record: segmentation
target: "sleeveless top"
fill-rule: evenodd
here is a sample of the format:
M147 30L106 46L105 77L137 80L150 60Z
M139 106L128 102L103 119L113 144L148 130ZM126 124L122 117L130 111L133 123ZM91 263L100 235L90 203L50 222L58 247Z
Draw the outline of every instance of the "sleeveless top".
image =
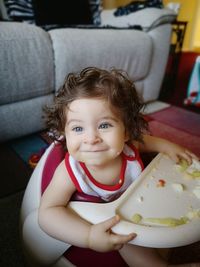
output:
M144 168L138 150L133 145L129 145L125 144L123 151L121 154L122 160L122 165L118 181L115 185L108 185L100 183L93 178L86 166L83 162L79 162L74 159L69 153L66 153L65 160L65 165L70 177L76 188L78 192L81 192L90 195L99 197L105 201L109 202L119 197L129 186L140 174Z

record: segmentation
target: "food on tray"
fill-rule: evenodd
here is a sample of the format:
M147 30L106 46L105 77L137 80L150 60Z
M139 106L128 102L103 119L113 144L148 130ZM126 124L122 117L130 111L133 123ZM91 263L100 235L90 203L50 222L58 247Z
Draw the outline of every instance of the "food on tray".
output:
M164 187L166 183L167 182L163 179L159 179L157 183L157 187Z
M132 222L136 224L139 224L158 225L172 227L180 225L185 224L189 221L189 217L187 216L182 217L179 219L171 217L161 218L144 218L139 214L137 213L132 216ZM192 215L189 216L192 218Z
M194 193L196 197L200 199L200 186L198 185L193 189L193 193Z
M189 166L188 162L184 159L181 159L179 163L175 164L176 169L182 172L184 172Z
M174 183L173 182L172 187L174 190L174 191L179 192L183 192L185 188L185 186L183 184L179 183Z
M196 218L200 218L200 210L194 209L196 210L193 210L189 212L188 211L187 217L191 220Z
M138 202L143 202L144 200L143 196L141 196L137 198Z
M180 219L169 217L165 217L167 218L145 218L144 221L146 223L150 223L158 225L162 225L172 227L184 224L185 224L190 220L186 217L181 217Z
M185 173L186 177L193 178L195 179L200 178L200 161L199 161L195 159L192 160L192 164L190 165L188 165L187 161L183 159L182 159L179 164L177 164L175 165L177 169L178 170Z
M194 171L191 173L187 173L190 175L194 178L200 178L200 171Z
M139 214L134 214L132 218L132 222L137 224L140 223L141 219L142 221L142 216Z
M200 210L195 210L190 204L190 210L187 215L183 214L178 218L168 215L165 217L150 217L136 212L132 217L131 220L133 223L148 226L156 226L175 227L181 225L187 224L192 220L196 218L200 219ZM181 182L185 180L179 181L178 182L178 178L175 182L173 179L169 181L167 176L164 180L164 172L154 172L159 170L157 165L153 167L149 176L149 180L146 180L143 187L148 187L150 179L155 181L154 185L159 188L165 188L167 184L167 190L172 190L176 195L176 192L180 196L183 192L187 193L188 190L189 195L193 194L200 200L200 182L195 186L193 185L191 189L187 183ZM186 160L182 159L179 163L175 165L177 171L183 173L179 176L183 178L186 174L191 176L193 179L200 178L200 161L193 159L192 163L190 166ZM141 195L137 196L137 202L143 203L145 198ZM153 176L152 174L153 171ZM192 181L195 182L197 181Z
M188 167L186 171L188 175L189 175L193 178L200 178L200 161L199 161L195 159L193 159L192 164Z

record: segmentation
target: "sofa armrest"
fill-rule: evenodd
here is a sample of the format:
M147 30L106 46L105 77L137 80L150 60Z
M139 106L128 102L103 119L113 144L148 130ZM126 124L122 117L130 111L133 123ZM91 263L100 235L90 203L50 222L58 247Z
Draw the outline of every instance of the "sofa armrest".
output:
M171 28L169 24L164 24L155 28L148 32L149 37L150 36L153 43L153 47L154 47L151 65L148 76L144 80L144 84L143 97L147 102L150 101L157 99L159 96L160 90L163 80L165 73L166 66L169 53L171 36Z

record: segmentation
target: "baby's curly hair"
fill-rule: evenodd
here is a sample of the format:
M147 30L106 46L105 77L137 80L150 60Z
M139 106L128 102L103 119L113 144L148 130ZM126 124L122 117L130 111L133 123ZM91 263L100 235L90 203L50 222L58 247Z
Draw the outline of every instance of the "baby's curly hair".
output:
M46 106L44 109L47 128L51 130L54 135L54 140L60 135L64 135L64 131L67 118L66 117L67 112L66 111L72 101L83 98L98 98L107 100L110 104L112 110L118 114L124 123L125 128L129 138L129 142L136 140L142 142L142 135L148 127L146 122L141 113L144 106L136 91L133 81L131 81L126 72L119 70L113 68L109 70L101 69L94 67L88 67L77 73L70 73L66 78L62 87L58 91L51 106Z

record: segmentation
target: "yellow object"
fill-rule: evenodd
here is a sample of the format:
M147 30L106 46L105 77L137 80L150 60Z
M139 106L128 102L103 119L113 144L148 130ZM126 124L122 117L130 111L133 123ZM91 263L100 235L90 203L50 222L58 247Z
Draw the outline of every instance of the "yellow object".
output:
M196 179L200 178L200 161L199 161L195 159L193 159L192 163L186 170L187 175L188 175L192 178Z
M141 222L142 218L143 217L139 214L134 214L132 218L132 222L137 224Z
M193 160L192 164L190 165L188 164L186 160L182 159L179 163L174 166L181 172L185 172L186 176L187 177L196 179L200 178L200 161L198 161L194 159Z
M185 224L189 221L189 218L187 217L182 217L179 219L170 217L162 218L144 218L139 214L137 213L132 216L132 222L136 224L142 223L149 224L149 223L159 225L167 226L172 227L180 225Z
M180 3L180 9L177 20L180 21L184 21L188 22L186 32L184 39L183 47L183 51L198 51L199 48L200 50L200 34L199 30L200 24L200 1L198 0L192 0L188 1L184 0L163 0L164 5L167 6L168 3Z
M195 171L191 173L187 172L187 174L188 174L194 178L200 178L200 171Z
M179 171L184 172L189 166L189 165L186 160L183 159L182 158L178 164L176 164L176 167Z
M168 217L166 218L146 218L144 221L144 222L149 223L153 223L166 226L173 227L178 226L184 224L186 224L188 222L188 218L186 217L182 217L179 219Z

